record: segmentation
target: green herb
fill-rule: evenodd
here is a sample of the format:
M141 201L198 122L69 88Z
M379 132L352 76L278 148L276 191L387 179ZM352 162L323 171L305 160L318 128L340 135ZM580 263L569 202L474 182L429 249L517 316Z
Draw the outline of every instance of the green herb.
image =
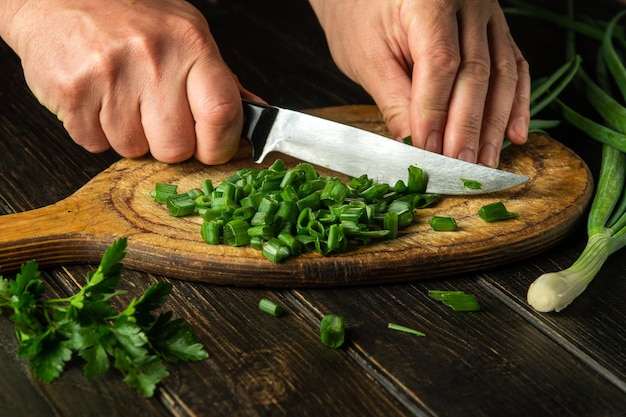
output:
M173 195L177 195L177 185L168 184L164 183L156 183L155 188L151 194L155 201L159 203L166 203L168 198Z
M415 335L420 336L426 336L424 333L414 329L397 324L391 323L389 323L388 326L389 329L395 330Z
M325 346L336 349L343 345L345 336L344 319L340 316L334 314L330 314L323 317L320 323L320 337L321 341Z
M461 180L463 187L469 190L480 190L484 187L483 186L479 181L468 179L462 178L459 180Z
M172 288L170 283L158 282L149 287L141 297L133 299L124 310L118 312L111 300L125 292L116 289L121 278L122 261L125 256L126 238L121 238L114 242L105 252L98 268L87 275L85 284L79 292L67 298L43 299L45 288L36 261L25 263L13 281L0 276L0 308L12 310L10 318L14 323L19 344L18 355L27 358L34 373L40 380L50 383L61 375L67 363L75 357L81 357L85 361L84 372L89 379L107 372L111 364L123 374L125 383L145 397L151 397L157 384L169 374L163 362L194 361L206 359L208 355L201 344L196 341L192 329L180 319L172 319L171 311L154 316L154 312L164 303Z
M481 207L478 212L480 218L487 222L491 222L511 219L519 217L519 214L509 212L503 202L496 202Z
M428 290L428 295L435 300L442 302L445 305L451 308L455 311L480 311L480 306L475 295L466 293L462 291L432 290Z
M528 288L527 302L539 312L561 311L582 293L598 273L609 256L626 246L626 109L622 103L626 100L626 69L624 65L626 58L626 40L624 28L618 24L626 15L626 11L619 12L609 23L587 18L575 18L571 12L569 16L550 13L519 0L508 0L516 5L516 11L534 18L543 18L569 30L568 55L575 54L576 48L571 35L575 33L597 42L598 52L595 80L581 68L576 68L574 85L580 94L590 103L594 110L591 114L582 115L561 100L555 100L556 107L565 120L592 138L603 144L600 171L594 197L587 220L587 242L582 252L573 264L564 270L542 274ZM618 88L618 92L612 92L614 86ZM568 8L573 9L571 1Z
M434 216L430 218L429 223L432 229L436 231L457 231L458 227L456 222L454 218L446 216Z
M281 160L276 160L268 170L245 169L239 171L215 187L210 180L205 180L200 188L184 193L177 193L178 187L158 183L151 194L157 202L165 203L171 216L199 215L203 219L200 231L202 239L209 244L248 245L261 251L266 258L274 262L281 262L287 258L314 249L323 256L348 250L351 246L367 244L374 240L397 238L399 230L412 225L415 209L428 207L438 201L442 196L425 193L428 176L420 169L410 165L407 174L407 186L400 180L393 188L386 184L378 184L365 175L352 179L346 184L334 177L321 177L311 164L302 163L289 170Z
M277 317L283 314L284 312L283 308L279 305L273 301L266 298L262 298L259 302L258 306L260 310L264 312L273 316Z

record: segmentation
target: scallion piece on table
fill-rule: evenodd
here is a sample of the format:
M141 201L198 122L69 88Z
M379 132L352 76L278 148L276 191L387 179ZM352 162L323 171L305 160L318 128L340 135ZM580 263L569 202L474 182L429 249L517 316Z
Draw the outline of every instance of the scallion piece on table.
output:
M457 231L458 227L456 221L453 217L445 216L432 216L429 221L431 228L435 231Z
M478 214L480 218L487 222L491 222L512 219L520 216L516 213L509 212L503 202L495 202L481 207L478 211Z
M320 338L323 345L335 349L343 345L345 336L344 320L341 316L334 314L328 314L321 319L320 326Z
M282 307L273 301L266 298L262 298L259 302L258 307L262 312L266 313L275 317L278 317L284 313L284 311Z
M389 329L398 331L424 337L426 334L422 332L408 327L393 323L389 323L388 326Z
M480 306L475 295L466 293L462 291L450 290L452 291L442 290L429 290L428 295L434 299L441 302L455 311L480 311Z

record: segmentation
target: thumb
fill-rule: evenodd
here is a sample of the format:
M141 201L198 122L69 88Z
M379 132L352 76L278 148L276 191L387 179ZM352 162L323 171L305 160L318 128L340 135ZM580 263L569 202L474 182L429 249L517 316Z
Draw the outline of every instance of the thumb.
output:
M225 163L233 157L238 149L243 123L243 113L238 83L225 63L219 57L215 59L198 61L190 70L187 82L187 91L190 108L195 122L196 142L195 156L200 162L211 165Z

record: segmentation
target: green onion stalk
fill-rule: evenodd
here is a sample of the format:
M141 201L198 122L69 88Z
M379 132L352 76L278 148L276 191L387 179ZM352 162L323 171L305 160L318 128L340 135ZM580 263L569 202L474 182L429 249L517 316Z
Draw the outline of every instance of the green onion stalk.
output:
M587 243L577 260L568 268L561 271L543 274L530 285L527 295L527 301L536 310L542 312L561 311L582 293L599 272L610 255L626 246L626 125L626 108L617 100L611 98L610 93L599 87L581 70L578 75L577 85L605 122L598 123L582 115L558 100L556 102L566 120L593 138L603 143L602 157L598 183L587 221ZM626 10L614 17L608 25L602 40L601 52L609 71L626 101L626 69L619 51L624 50L615 48L613 41L617 39L618 46L624 43L623 36L616 28L618 21L626 15Z

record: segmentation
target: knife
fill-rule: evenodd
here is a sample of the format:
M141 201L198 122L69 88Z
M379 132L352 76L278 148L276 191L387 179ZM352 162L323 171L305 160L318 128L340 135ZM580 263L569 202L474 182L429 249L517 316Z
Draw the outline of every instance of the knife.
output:
M276 151L309 163L351 176L358 177L364 174L376 182L393 185L399 180L408 181L408 166L413 165L423 170L428 176L427 193L452 195L489 193L521 185L527 181L528 177L459 160L424 150L357 128L288 109L242 100L244 112L244 126L242 136L251 142L252 148L252 158L259 164L271 152ZM483 186L479 190L465 188L463 180L477 181Z

